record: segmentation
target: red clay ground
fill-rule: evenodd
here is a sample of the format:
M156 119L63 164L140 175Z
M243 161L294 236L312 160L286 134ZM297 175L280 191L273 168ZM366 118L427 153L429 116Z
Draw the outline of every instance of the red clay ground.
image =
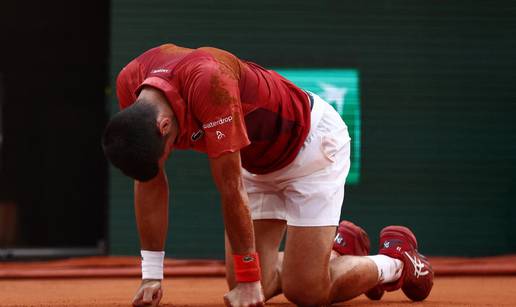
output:
M8 279L0 280L0 306L130 306L130 300L139 283L138 278L95 278L69 279ZM386 294L381 302L372 302L362 296L338 306L489 306L516 306L516 276L454 277L442 277L435 278L435 285L433 291L428 299L421 303L412 303L407 300L401 291ZM164 281L165 293L161 306L222 306L222 296L226 290L225 280L220 277L207 278L203 277L171 277ZM288 302L282 295L271 301L267 306L290 306Z

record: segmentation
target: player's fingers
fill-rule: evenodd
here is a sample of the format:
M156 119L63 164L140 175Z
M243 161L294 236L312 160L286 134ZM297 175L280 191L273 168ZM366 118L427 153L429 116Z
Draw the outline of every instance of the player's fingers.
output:
M133 301L133 305L131 306L135 307L138 307L147 306L147 304L143 303L141 299L140 299L136 301Z
M162 289L158 289L158 291L154 294L153 303L152 301L152 306L158 306L160 302L161 298L162 300L163 293Z
M141 302L143 294L143 293L142 289L139 289L133 299L132 304L134 306L141 306Z
M225 296L224 294L224 298L223 296L225 306L230 307L231 307L231 304L227 296L227 293Z
M156 290L155 288L149 287L150 288L145 288L143 292L143 297L142 302L145 304L151 304L153 301L154 294Z

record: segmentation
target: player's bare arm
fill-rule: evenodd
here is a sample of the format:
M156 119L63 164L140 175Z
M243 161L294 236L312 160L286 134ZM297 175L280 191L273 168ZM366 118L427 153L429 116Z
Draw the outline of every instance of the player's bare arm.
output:
M145 86L138 97L144 101L154 101L159 111L156 120L156 129L165 139L163 152L158 162L158 174L152 179L146 182L135 180L134 185L135 212L143 260L148 262L142 265L142 283L133 299L133 306L157 306L162 298L161 280L163 279L162 269L165 243L168 227L169 190L167 176L165 170L165 162L170 155L173 142L177 134L177 125L174 117L167 105L167 102L159 90ZM153 266L161 266L158 272L153 272ZM145 266L149 265L150 270Z
M225 228L234 254L239 255L251 255L255 253L253 225L248 207L248 198L243 183L241 171L241 160L239 151L232 153L226 153L219 157L210 159L210 163L212 175L221 197L222 210ZM226 305L235 307L238 306L262 306L264 299L261 287L260 280L249 282L239 282L236 287L226 294L224 298Z
M154 178L147 182L135 181L134 186L135 208L137 226L139 231L141 250L159 252L164 250L165 243L168 226L168 204L169 194L167 178L165 171L161 168L158 175ZM161 279L158 278L154 279L144 279L133 300L133 306L157 306L162 296L161 283Z
M147 182L134 181L135 210L136 218L140 239L141 248L145 250L154 251L162 251L164 248L168 225L168 201L169 195L167 177L164 170L160 170L157 176L153 179Z
M123 90L124 84L120 82L118 89L118 96L123 110L112 120L105 133L103 143L104 149L111 162L128 176L134 179L134 201L137 225L140 239L142 260L142 283L133 299L133 306L157 306L162 296L161 283L163 276L164 248L168 225L168 208L169 194L167 178L164 167L178 133L178 128L175 116L165 97L161 91L149 86L144 86L140 89L137 97L131 98L131 93Z

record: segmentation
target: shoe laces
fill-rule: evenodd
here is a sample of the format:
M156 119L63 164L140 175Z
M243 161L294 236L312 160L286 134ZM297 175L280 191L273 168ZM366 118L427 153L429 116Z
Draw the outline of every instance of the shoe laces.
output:
M417 278L421 277L419 276L424 276L430 273L429 272L428 270L424 271L422 270L425 269L425 265L416 255L413 257L412 258L408 252L404 252L413 265L414 267L414 276Z

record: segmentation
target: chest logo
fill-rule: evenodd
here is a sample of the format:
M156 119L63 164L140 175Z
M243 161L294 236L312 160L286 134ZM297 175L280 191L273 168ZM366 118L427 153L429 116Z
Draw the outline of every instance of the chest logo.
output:
M218 130L216 131L217 139L220 140L225 137L225 134Z

